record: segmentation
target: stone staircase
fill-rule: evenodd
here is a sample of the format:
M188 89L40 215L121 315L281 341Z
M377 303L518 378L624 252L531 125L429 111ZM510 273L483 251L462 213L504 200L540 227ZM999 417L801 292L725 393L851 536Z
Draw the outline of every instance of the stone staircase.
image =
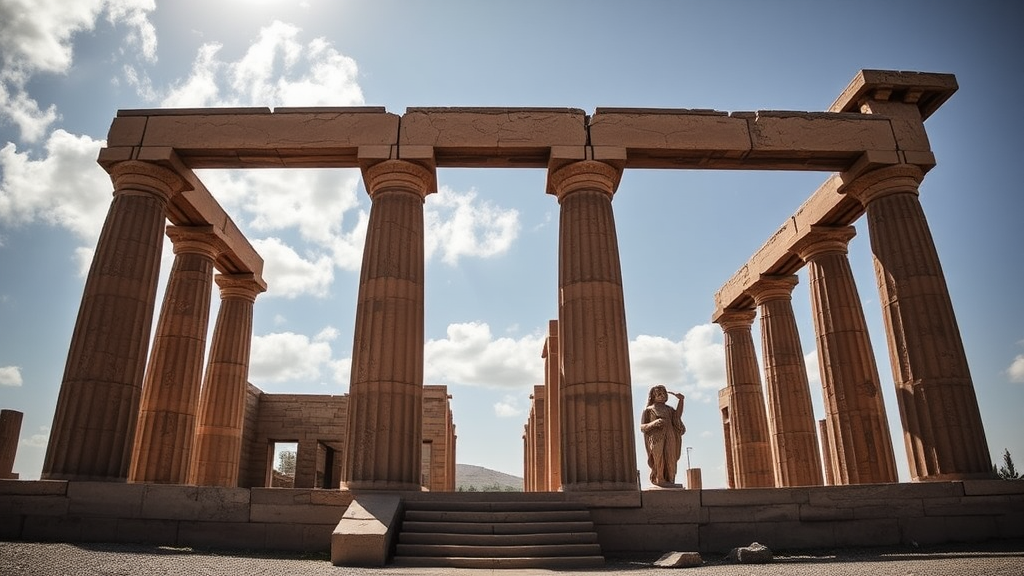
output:
M588 508L577 503L557 501L496 502L480 501L407 501L393 561L394 566L471 568L541 568L552 569L600 567L605 563Z

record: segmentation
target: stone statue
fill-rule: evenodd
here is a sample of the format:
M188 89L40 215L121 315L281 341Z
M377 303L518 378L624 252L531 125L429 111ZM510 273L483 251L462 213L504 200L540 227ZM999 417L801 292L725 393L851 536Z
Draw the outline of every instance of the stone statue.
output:
M678 460L680 459L682 447L682 437L685 432L685 425L681 422L685 396L679 393L668 392L664 385L656 385L650 388L647 405L642 413L640 428L645 437L645 443L650 471L650 480L653 485L661 487L680 487L675 481ZM675 409L667 404L669 394L675 396L678 401Z

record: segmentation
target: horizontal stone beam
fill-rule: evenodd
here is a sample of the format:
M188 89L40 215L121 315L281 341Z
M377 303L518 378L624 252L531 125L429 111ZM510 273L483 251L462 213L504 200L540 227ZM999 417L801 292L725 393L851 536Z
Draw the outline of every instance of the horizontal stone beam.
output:
M216 260L216 267L221 273L228 274L252 273L258 285L267 288L262 276L264 261L241 231L193 171L189 168L169 148L110 147L100 150L98 162L108 172L116 163L128 160L141 160L164 166L176 172L190 184L191 188L174 196L168 208L168 220L177 226L212 226L214 232L227 248Z

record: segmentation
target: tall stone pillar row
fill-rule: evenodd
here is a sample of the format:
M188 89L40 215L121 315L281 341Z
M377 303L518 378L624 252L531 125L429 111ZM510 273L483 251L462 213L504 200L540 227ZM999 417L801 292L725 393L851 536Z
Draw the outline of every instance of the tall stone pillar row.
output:
M142 391L142 400L134 442L133 458L128 478L129 482L180 484L188 482L206 345L215 259L226 248L210 226L185 227L173 226L167 228L167 235L172 240L175 257L167 284Z
M407 161L386 160L364 169L363 179L372 201L363 257L356 313L347 429L349 449L345 451L342 485L346 489L419 490L421 462L424 323L424 199L436 188L432 170Z
M732 455L734 488L775 487L775 473L772 461L772 450L764 399L751 328L756 312L751 309L725 309L713 319L723 329L727 373L730 447ZM720 402L723 395L720 391Z
M859 177L841 191L859 200L865 207L879 293L912 481L940 481L989 477L992 473L991 459L969 366L941 265L918 194L923 174L917 166L899 165L873 171Z
M775 473L775 487L822 485L822 474L815 421L803 353L791 300L792 291L799 280L795 275L785 276L763 276L747 291L759 309L765 381L768 403L768 422Z
M125 161L109 169L114 186L114 195L96 247L71 341L41 476L45 479L108 481L125 481L128 475L154 311L167 208L171 198L189 186L176 172L157 165L139 161Z
M549 172L548 191L557 196L560 206L559 251L559 355L563 368L560 421L562 430L562 486L565 491L638 490L638 477L626 325L618 247L611 202L622 171L602 162L585 159Z
M18 479L20 474L12 472L16 457L23 417L23 412L5 409L0 411L0 479Z
M218 275L214 278L220 289L221 302L212 337L210 352L200 397L195 439L188 483L196 485L238 487L251 345L254 302L258 294L266 290L266 285L252 274Z
M560 410L561 378L561 366L558 353L559 344L557 320L549 320L549 333L542 354L545 361L546 410L547 438L546 452L548 457L547 467L549 478L549 484L546 490L557 491L562 487L561 468L561 433Z
M829 450L835 463L835 484L889 483L898 481L888 425L878 374L862 307L847 256L847 243L856 235L853 227L814 227L790 249L807 263L809 284L828 429Z

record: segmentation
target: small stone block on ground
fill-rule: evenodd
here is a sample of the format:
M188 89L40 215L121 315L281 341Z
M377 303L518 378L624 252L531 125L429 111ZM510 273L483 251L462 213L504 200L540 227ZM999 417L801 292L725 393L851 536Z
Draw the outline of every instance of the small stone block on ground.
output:
M334 566L352 566L383 567L387 562L392 540L396 531L401 502L401 498L396 495L381 494L383 495L361 495L354 498L331 536L331 561Z
M698 552L670 552L665 554L654 563L655 566L665 568L681 568L701 566L703 564L703 560Z
M771 562L773 558L773 553L769 548L757 542L753 542L750 546L735 548L729 553L729 559L744 564L763 564Z

